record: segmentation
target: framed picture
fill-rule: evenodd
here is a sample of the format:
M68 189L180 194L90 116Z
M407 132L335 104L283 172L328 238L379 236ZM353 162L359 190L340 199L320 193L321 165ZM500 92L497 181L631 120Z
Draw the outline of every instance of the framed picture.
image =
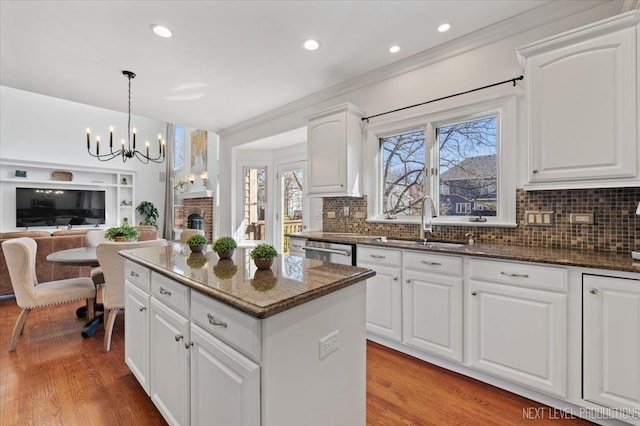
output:
M181 125L174 125L174 158L173 170L175 171L183 169L184 165L184 127Z
M204 172L207 170L207 131L203 130L194 130L191 134L191 173L196 174Z

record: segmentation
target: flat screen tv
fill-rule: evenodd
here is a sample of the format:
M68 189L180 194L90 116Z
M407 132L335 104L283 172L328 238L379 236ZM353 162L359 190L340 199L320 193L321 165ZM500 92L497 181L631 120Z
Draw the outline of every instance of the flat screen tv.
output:
M96 225L105 223L105 190L97 190L58 189L46 188L16 188L16 227L55 226L80 225Z

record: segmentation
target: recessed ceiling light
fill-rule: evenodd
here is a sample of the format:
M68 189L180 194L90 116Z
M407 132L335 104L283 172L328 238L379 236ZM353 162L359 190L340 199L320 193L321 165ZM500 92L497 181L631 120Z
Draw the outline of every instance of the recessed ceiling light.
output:
M441 32L445 32L449 30L451 26L451 24L449 23L444 23L438 26L438 31Z
M166 27L162 25L156 24L150 25L150 29L157 35L164 38L169 38L172 36L172 32Z
M310 40L306 40L303 44L303 47L307 50L314 51L320 48L320 43L316 40L312 39L308 39Z
M394 45L390 47L389 50L390 53L396 53L400 51L400 46L396 45Z

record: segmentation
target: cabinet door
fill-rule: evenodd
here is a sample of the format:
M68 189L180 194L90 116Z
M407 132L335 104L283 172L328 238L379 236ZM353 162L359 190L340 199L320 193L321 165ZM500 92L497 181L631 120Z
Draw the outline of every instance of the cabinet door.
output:
M149 386L149 308L150 296L128 281L125 282L125 361L128 366L143 388L148 396L150 391Z
M403 343L438 356L461 362L462 356L462 279L404 270L403 275Z
M309 193L337 193L346 191L346 146L347 142L346 123L346 112L340 112L308 122L308 157L310 161Z
M162 303L152 298L150 304L151 313L150 318L150 386L151 398L167 422L172 425L189 425L189 349L185 347L185 342L189 342L189 321L184 317Z
M636 92L636 42L635 27L616 32L528 58L527 68L528 72L529 128L530 182L546 182L577 181L589 179L633 178L637 175Z
M584 382L583 386L584 398L592 402L614 408L627 409L631 412L640 413L640 281L636 280L596 276L583 275L583 325L584 353L583 376Z
M243 355L195 324L191 324L191 341L193 345L191 349L191 424L195 426L199 425L242 426L260 426L260 367Z
M401 341L401 292L401 269L368 264L358 264L360 266L372 269L376 271L376 276L367 280L366 309L366 323L367 331L386 338L397 341Z
M567 296L562 294L470 280L469 285L469 361L472 367L518 383L562 397L566 397L567 331Z

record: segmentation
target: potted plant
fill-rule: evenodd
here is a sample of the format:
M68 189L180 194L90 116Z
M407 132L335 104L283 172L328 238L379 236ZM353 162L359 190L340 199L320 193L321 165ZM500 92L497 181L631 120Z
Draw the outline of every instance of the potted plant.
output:
M274 258L278 256L278 253L272 245L263 243L264 244L259 244L251 251L250 255L258 269L268 269L272 266Z
M220 259L217 263L213 268L214 273L216 277L222 280L228 279L233 277L237 272L237 267L232 259Z
M105 238L111 240L118 242L126 242L137 241L140 232L126 223L121 226L117 227L112 227L106 230L105 234Z
M192 252L202 252L206 247L208 241L207 238L199 234L195 234L190 236L187 240L187 244Z
M215 241L213 245L213 249L218 255L222 259L230 259L233 254L234 250L237 246L237 245L234 239L230 237L220 237Z
M143 220L140 223L140 225L153 226L157 228L157 220L159 216L159 212L157 208L154 203L147 201L142 201L136 208L136 210L139 214L144 216Z

